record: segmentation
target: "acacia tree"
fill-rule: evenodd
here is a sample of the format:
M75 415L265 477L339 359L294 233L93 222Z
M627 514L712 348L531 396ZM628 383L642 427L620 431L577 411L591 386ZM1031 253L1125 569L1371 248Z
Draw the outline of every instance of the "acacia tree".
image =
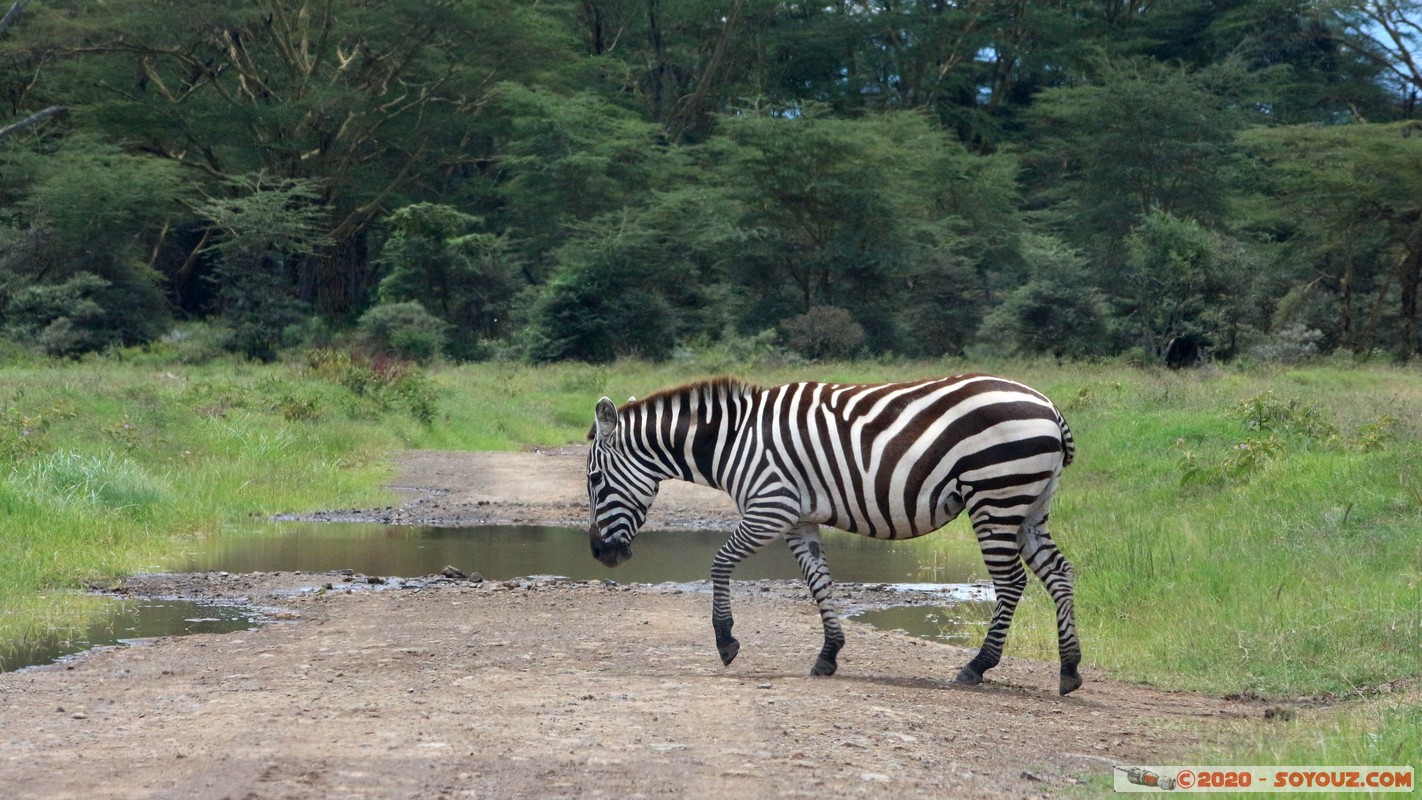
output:
M481 111L498 79L535 74L557 63L564 53L558 26L547 23L548 9L520 3L362 3L351 0L276 0L254 4L60 0L40 6L25 40L30 50L57 52L63 61L47 71L45 81L72 92L85 120L143 152L179 163L215 180L260 171L275 177L318 180L327 208L326 245L297 263L301 296L323 310L339 314L366 301L369 276L366 233L371 223L416 191L437 194L445 175L474 168L478 157L469 146L479 127Z
M1241 138L1257 162L1254 185L1260 196L1249 206L1255 210L1252 223L1276 240L1281 274L1292 276L1292 302L1280 308L1280 323L1294 322L1285 315L1305 305L1298 301L1310 293L1332 295L1335 316L1330 325L1332 340L1362 354L1381 344L1404 354L1418 353L1418 299L1422 276L1422 131L1416 122L1403 123L1325 127L1299 126L1251 129Z
M1097 253L1095 268L1104 271L1103 284L1124 264L1125 237L1150 213L1158 211L1211 224L1223 221L1235 134L1244 124L1230 82L1241 79L1237 63L1195 73L1141 58L1097 62L1094 78L1079 85L1045 91L1028 115L1037 141L1029 156L1035 202L1049 207L1061 235L1074 245Z
M1332 12L1339 25L1338 38L1342 43L1373 63L1384 72L1385 80L1397 91L1408 98L1406 103L1409 113L1416 110L1418 101L1422 96L1422 3L1417 0L1334 0Z

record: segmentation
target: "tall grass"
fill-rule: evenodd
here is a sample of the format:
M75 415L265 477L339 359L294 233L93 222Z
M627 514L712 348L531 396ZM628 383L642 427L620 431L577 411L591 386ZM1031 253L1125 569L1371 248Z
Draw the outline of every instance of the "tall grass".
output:
M300 364L259 367L237 362L197 367L112 360L10 364L0 368L0 636L0 666L9 644L81 625L96 605L81 593L86 585L108 585L131 572L160 568L186 537L216 532L231 521L280 512L374 501L389 466L385 454L402 446L421 424L407 413L382 407Z

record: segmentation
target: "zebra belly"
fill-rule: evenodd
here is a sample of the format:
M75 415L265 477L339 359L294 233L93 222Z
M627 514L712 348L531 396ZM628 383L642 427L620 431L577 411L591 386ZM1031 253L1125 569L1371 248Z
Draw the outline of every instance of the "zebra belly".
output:
M840 514L824 509L809 513L804 517L804 521L826 525L849 532L880 539L899 540L916 538L934 532L958 517L964 509L964 504L956 495L952 495L933 512L911 517L907 515L891 518L881 516L865 517L862 513Z

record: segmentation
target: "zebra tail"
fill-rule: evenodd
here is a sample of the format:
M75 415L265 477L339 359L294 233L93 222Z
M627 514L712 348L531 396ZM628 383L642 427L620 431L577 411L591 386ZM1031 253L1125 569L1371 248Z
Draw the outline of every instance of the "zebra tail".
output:
M1074 459L1076 451L1076 447L1073 435L1065 419L1059 410L1056 410L1056 420L1059 426L1061 432L1063 449L1063 468L1070 465Z

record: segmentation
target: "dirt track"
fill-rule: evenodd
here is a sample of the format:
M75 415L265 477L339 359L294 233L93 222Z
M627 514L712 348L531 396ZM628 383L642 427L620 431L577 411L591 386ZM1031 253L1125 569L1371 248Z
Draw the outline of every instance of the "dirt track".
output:
M150 645L94 653L54 667L0 675L0 797L21 798L793 797L1052 797L1086 780L1105 791L1112 764L1179 763L1199 737L1226 719L1260 714L1254 705L1115 683L1087 667L1085 687L1065 699L1056 695L1056 665L1008 658L980 687L962 688L949 682L972 652L850 622L837 676L813 679L806 674L818 648L818 618L804 591L742 583L735 598L741 655L723 669L711 639L708 595L671 588L541 581L494 583L440 580L356 590L339 576L288 574L245 576L146 576L130 581L130 592L246 599L272 607L276 622L251 632L155 640ZM319 516L449 524L504 521L579 524L587 515L576 450L517 454L414 452L405 457L397 485L415 492L404 506ZM684 484L666 486L651 525L725 524L733 513L721 495Z

